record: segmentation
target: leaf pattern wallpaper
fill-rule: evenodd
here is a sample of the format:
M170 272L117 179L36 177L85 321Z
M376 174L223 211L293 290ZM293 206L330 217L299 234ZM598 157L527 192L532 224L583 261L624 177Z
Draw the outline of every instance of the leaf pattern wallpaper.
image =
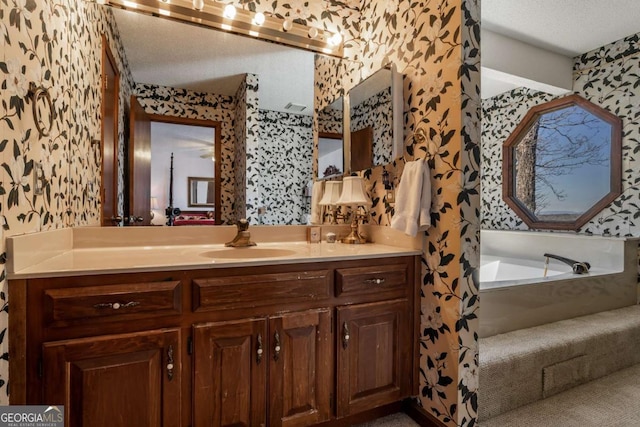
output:
M419 404L429 413L447 425L471 426L476 424L478 381L477 312L479 304L477 283L474 278L479 261L480 159L480 123L479 70L480 66L479 1L436 1L412 2L379 0L362 3L359 36L345 40L345 61L337 66L330 60L316 63L316 108L321 109L386 63L394 62L403 75L404 95L405 145L404 156L390 164L359 172L365 179L373 202L369 223L389 225L393 212L381 183L382 172L386 169L393 178L399 178L406 161L422 158L427 160L432 172L432 228L426 233L423 260L420 342L421 356ZM412 136L419 127L429 136L419 143Z
M621 195L580 229L579 233L608 234L615 236L640 236L640 178L637 173L640 168L640 121L640 95L637 90L640 67L640 34L635 34L605 46L598 48L574 58L573 81L573 92L622 118L622 167L623 175ZM555 98L550 94L519 88L482 101L483 118L482 127L482 227L490 229L528 229L521 219L502 201L502 178L501 174L502 156L501 146L530 108Z
M473 277L479 261L480 172L479 27L480 0L443 0L301 1L269 2L261 0L233 2L331 31L341 31L345 45L345 60L317 56L315 108L322 108L386 63L393 61L404 75L404 156L388 164L360 172L374 201L369 222L387 227L394 212L380 183L384 169L397 181L407 161L425 157L431 169L433 181L432 227L424 236L420 343L421 357L419 405L448 426L475 426L477 410L477 331L478 289ZM0 200L3 226L2 247L5 236L55 228L97 224L99 220L99 155L90 141L100 135L100 57L101 33L106 33L120 67L127 69L111 14L104 7L78 0L0 0L0 72L2 109L0 113ZM50 137L40 138L29 112L28 81L39 81L52 92L56 116ZM256 155L260 116L255 93L245 95L248 113L243 125L234 122L233 136L246 135L246 158ZM0 403L8 402L6 327L8 308L3 268L0 321ZM248 184L246 213L250 214L258 208L249 186L255 177L254 171L232 162L234 178L244 178ZM47 182L43 195L33 194L34 167L41 162ZM123 75L122 100L135 91L130 76ZM429 138L418 143L412 136L421 127ZM247 78L245 91L257 86L257 79ZM126 123L121 117L120 134L126 134ZM317 176L317 164L313 165L312 176ZM121 109L124 118L128 110L124 104ZM313 116L313 126L317 130L317 117Z

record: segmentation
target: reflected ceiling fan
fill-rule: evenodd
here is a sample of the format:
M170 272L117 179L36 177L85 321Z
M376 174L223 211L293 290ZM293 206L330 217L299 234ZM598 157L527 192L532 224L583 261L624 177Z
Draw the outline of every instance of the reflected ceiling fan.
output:
M200 158L207 159L205 158L210 158L214 163L215 161L215 151L212 147L211 149L202 150L203 152L200 156Z

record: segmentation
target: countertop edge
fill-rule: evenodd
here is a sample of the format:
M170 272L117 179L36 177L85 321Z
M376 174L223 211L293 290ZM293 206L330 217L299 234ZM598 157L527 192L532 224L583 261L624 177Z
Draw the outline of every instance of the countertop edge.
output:
M420 255L421 251L414 249L395 248L396 250L387 252L360 254L344 254L329 256L315 256L307 257L303 256L282 258L270 258L249 260L237 259L217 263L213 262L203 263L180 263L160 265L152 265L116 268L111 267L107 268L63 269L58 270L52 269L46 271L26 272L7 272L7 280L17 280L85 276L136 273L158 272L180 270L199 270L245 267L313 263L367 259L378 259Z

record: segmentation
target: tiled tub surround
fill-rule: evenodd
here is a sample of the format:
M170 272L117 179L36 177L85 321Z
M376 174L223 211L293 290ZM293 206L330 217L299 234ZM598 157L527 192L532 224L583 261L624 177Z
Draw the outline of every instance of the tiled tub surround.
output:
M491 268L490 263L498 261L522 267L514 269L520 274L527 269L538 267L540 271L539 277L517 277L493 281L481 281L485 275L481 273L480 294L482 301L479 336L484 337L593 313L634 305L637 301L637 253L638 239L579 235L564 233L481 230L481 269ZM554 274L542 277L545 259L545 252L592 264L589 274L579 275L571 273L571 266L550 258L549 268Z
M394 245L384 244L394 240L387 230L370 231L373 240L383 242L360 245L350 245L339 243L326 243L310 244L305 241L306 226L279 227L275 226L255 226L250 228L252 240L258 244L253 248L227 248L223 244L233 239L237 230L235 226L219 226L215 227L193 227L187 230L169 227L102 228L98 227L85 227L57 230L35 234L16 236L7 239L8 250L7 271L9 279L113 273L192 269L240 266L251 266L384 257L419 254L420 250L413 239L398 239ZM347 235L345 226L322 227L322 237L330 230L339 235ZM284 255L263 255L262 250L285 251ZM228 251L238 251L238 257L230 256ZM221 256L216 256L216 251L222 251ZM253 258L250 253L258 253Z

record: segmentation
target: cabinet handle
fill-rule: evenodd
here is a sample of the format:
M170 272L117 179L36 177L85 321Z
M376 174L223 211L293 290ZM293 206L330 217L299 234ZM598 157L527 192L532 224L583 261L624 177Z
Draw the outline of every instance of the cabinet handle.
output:
M365 279L364 282L366 284L374 284L378 285L386 283L384 278L372 278L370 279Z
M350 338L348 326L347 322L344 322L343 325L342 336L342 340L343 348L346 349L347 349Z
M274 334L274 360L277 361L279 360L280 351L281 351L280 337L278 332L276 331Z
M256 360L256 364L260 364L262 359L263 353L263 348L262 337L260 333L257 336L257 343Z
M134 307L140 305L140 302L134 301L129 301L131 302L123 303L116 302L112 303L103 303L95 304L93 307L97 309L101 309L110 308L114 310L118 310L122 308L127 308Z
M173 350L173 346L169 345L167 352L167 363L166 367L167 371L167 376L169 381L172 381L173 377L174 361Z

